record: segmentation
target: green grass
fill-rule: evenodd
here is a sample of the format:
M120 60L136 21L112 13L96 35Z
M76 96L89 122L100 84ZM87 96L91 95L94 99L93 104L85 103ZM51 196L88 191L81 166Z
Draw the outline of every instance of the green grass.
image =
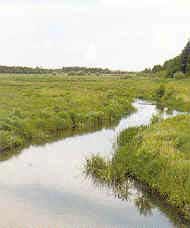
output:
M190 110L190 80L176 80L160 79L152 77L147 77L131 74L124 76L76 76L54 75L42 74L38 75L0 74L0 150L5 150L16 147L23 146L27 143L32 143L43 142L56 135L58 131L64 131L68 129L83 129L87 127L101 126L105 122L117 120L123 115L130 113L133 109L131 105L132 100L137 97L155 101L160 105L185 111ZM161 97L158 95L159 87L164 84L164 92Z
M112 121L120 118L122 115L130 113L134 109L131 105L132 97L121 80L114 77L80 77L68 77L61 75L54 76L50 75L0 75L0 149L2 150L24 145L28 142L44 141L54 135L59 131L64 131L68 129L81 129L87 127L93 127L104 122Z
M142 129L138 129L136 134L133 139L132 142L122 145L114 157L115 161L121 161L124 157L125 159L122 164L125 171L135 176L141 181L146 183L153 189L159 192L172 205L179 209L183 214L189 218L190 210L190 137L190 116L180 116L153 124L148 128Z

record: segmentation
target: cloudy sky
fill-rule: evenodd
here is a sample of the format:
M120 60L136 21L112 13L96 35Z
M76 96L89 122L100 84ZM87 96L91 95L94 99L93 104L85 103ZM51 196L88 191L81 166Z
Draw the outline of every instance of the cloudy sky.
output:
M163 61L178 54L184 46L190 37L190 0L0 0L0 65L19 65L51 67L68 66L91 66L108 67L112 69L140 70L158 63L163 63Z

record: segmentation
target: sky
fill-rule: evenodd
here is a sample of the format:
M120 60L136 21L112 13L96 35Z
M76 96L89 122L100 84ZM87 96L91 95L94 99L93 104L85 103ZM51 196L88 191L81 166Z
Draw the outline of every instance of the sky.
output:
M26 0L0 0L0 65L15 65L51 67L74 66L100 67L114 69L129 70L131 71L142 70L147 67L151 67L156 64L162 64L165 60L173 57L179 54L187 42L190 37L190 0Z

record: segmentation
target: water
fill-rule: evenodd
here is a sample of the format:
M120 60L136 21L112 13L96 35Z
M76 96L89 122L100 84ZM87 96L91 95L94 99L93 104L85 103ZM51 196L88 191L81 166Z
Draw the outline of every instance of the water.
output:
M110 129L103 129L92 133L75 136L64 139L54 143L50 143L42 146L32 146L22 151L19 155L0 163L0 212L1 216L0 223L0 227L55 227L153 227L175 227L173 217L178 218L171 211L166 209L158 200L147 196L137 187L131 185L130 193L130 197L124 197L116 193L113 188L96 186L92 180L86 179L83 171L85 158L98 153L104 156L111 156L114 152L115 145L117 136L120 131L132 126L139 126L144 124L148 124L152 116L158 112L155 106L138 100L134 104L138 111L130 116L122 119L116 128ZM147 205L145 210L139 206L137 199L143 201ZM146 209L150 206L149 210Z

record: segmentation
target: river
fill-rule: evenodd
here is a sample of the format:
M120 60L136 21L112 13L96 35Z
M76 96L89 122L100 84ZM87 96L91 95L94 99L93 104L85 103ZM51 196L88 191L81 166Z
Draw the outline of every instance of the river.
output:
M58 141L40 146L32 146L23 150L20 154L0 163L0 212L1 216L0 223L0 227L23 227L27 228L32 227L51 227L55 228L70 227L162 227L173 227L181 225L179 220L175 226L176 220L176 214L163 206L156 199L148 198L148 202L151 206L150 210L145 212L137 206L136 198L143 194L139 188L131 187L131 194L127 201L122 199L115 194L112 188L106 187L101 187L94 184L93 181L85 177L84 172L84 168L85 158L98 153L103 156L111 156L114 152L118 134L123 130L130 127L135 126L145 125L149 123L153 115L158 112L156 106L140 100L136 100L133 105L137 108L137 112L127 117L121 119L118 125L112 128L99 130L95 132L72 136Z

